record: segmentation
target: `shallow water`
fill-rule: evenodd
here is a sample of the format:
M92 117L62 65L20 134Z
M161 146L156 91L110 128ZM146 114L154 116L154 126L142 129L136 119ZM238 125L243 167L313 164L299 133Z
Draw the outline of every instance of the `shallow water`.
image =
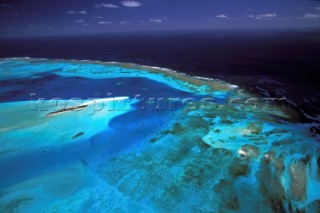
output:
M265 212L298 211L315 212L320 210L320 171L319 138L309 133L310 126L318 124L293 122L298 115L293 109L279 105L271 107L270 103L258 107L256 102L243 105L243 101L258 97L229 84L214 80L199 82L193 78L158 68L154 69L133 64L103 63L57 60L21 59L2 59L0 63L1 88L0 95L0 212L182 212ZM208 102L200 102L205 98L210 98Z

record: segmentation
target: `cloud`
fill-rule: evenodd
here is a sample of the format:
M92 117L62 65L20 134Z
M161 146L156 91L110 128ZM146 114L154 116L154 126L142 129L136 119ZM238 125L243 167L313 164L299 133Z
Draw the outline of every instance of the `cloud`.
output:
M255 17L255 18L259 20L264 19L270 20L276 18L277 16L277 14L275 13L268 13L266 14L262 14Z
M316 10L320 11L320 7L317 7Z
M11 8L13 6L9 4L0 4L0 7L7 8Z
M71 11L67 11L66 14L77 14L77 12L73 10L69 10Z
M250 14L245 16L245 17L250 18L254 18L258 20L271 20L275 18L278 18L278 15L275 13L267 13L265 14L256 15Z
M150 22L157 23L162 23L164 21L161 19L149 19Z
M84 10L78 11L78 12L74 10L69 10L71 11L67 11L66 14L73 15L77 15L78 14L82 15L89 14Z
M303 17L305 19L315 19L320 18L320 14L315 14L307 13L309 14L304 14Z
M112 24L112 22L104 21L99 21L98 24Z
M85 21L81 19L82 20L76 20L73 22L78 23L83 23Z
M139 7L143 5L142 3L132 0L126 0L121 2L123 6L128 7Z
M129 24L131 22L127 21L121 21L120 24Z
M87 12L83 10L82 10L77 13L79 14L87 14Z
M220 14L215 17L217 18L227 18L229 17L223 14Z
M95 4L94 7L99 8L110 8L114 9L119 8L119 6L114 4L101 3L99 4Z

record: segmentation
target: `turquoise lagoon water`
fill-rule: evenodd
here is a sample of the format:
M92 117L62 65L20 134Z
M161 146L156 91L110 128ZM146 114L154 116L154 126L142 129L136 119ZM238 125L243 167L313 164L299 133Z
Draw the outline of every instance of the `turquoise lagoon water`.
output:
M218 80L196 78L165 69L130 64L38 59L1 59L0 67L0 212L225 212L292 212L297 211L320 212L320 152L319 139L309 133L310 124L298 123L297 114L291 109L248 93L240 88Z

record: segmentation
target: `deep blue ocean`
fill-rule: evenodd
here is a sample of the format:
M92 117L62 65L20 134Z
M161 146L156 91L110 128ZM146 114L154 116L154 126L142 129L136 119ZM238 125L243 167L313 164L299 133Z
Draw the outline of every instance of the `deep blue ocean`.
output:
M313 30L289 31L257 31L195 31L133 33L86 35L22 38L0 39L0 58L13 57L28 57L58 59L70 59L129 62L146 65L168 68L193 75L221 79L269 97L287 98L292 106L299 109L305 122L319 122L320 102L319 82L320 66L320 31Z

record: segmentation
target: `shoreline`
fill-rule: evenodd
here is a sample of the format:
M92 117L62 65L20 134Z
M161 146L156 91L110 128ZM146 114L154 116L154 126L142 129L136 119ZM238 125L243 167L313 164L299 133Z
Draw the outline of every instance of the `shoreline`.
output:
M11 60L18 60L34 62L40 61L44 62L45 61L49 63L52 62L56 63L57 62L64 62L68 63L68 62L80 64L104 65L110 66L111 65L116 65L123 68L132 69L137 69L148 72L152 74L164 74L177 80L190 83L194 86L200 87L204 84L206 84L211 88L206 88L207 93L213 92L217 90L224 91L229 91L238 87L237 85L233 85L225 81L218 79L209 78L198 76L192 76L188 74L181 72L176 71L168 68L163 68L154 66L150 66L142 65L128 62L116 62L112 61L108 62L100 61L88 60L66 59L56 59L42 58L20 57L15 57L11 58L0 58L0 61ZM195 89L194 87L189 89ZM189 87L191 86L186 86Z

